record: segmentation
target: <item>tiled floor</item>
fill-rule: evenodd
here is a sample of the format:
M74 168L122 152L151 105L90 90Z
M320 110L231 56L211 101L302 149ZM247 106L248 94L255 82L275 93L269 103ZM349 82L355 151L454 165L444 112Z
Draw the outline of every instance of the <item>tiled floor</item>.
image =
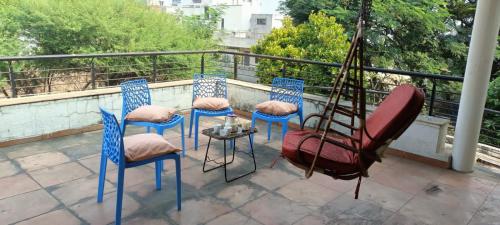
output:
M201 149L194 152L192 139L186 138L188 148L187 157L182 159L183 200L182 211L178 212L175 205L175 180L172 161L167 161L162 191L155 191L153 166L145 166L126 170L126 175L123 215L123 224L157 225L162 224L258 225L291 224L454 224L500 224L500 176L480 169L471 174L463 174L392 156L385 158L383 163L373 165L370 171L370 178L364 179L359 200L353 199L355 181L338 181L317 173L310 179L304 179L303 171L282 160L273 168L269 168L270 163L279 155L279 132L273 133L273 142L265 142L265 131L256 136L255 149L258 168L256 173L231 183L225 183L222 168L205 174L200 171L208 139L200 134ZM0 224L108 224L114 221L116 166L108 162L104 201L101 205L96 203L97 181L100 156L101 132L91 132L84 134L14 146L0 149ZM245 155L240 155L231 166L230 172L236 173L249 169L251 165ZM165 137L176 145L180 145L180 133L178 129L166 131ZM242 149L246 149L249 141L245 140L236 145ZM143 131L143 129L131 128L129 134ZM208 126L214 120L204 120L203 125ZM215 149L220 151L221 145L215 141Z

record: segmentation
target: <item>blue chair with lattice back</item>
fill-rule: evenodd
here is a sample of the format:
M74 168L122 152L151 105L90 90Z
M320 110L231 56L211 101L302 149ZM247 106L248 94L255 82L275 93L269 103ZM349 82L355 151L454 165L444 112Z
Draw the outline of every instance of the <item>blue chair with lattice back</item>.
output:
M281 78L277 77L273 79L272 84L270 95L270 101L277 101L281 102L290 103L296 106L297 110L289 114L283 115L276 115L268 114L261 112L257 110L252 113L252 120L251 127L254 128L257 119L263 120L268 123L268 127L267 140L270 141L272 124L274 122L281 123L282 127L282 140L288 129L288 121L293 118L298 116L301 125L303 121L303 97L304 81L295 79L285 78ZM252 139L253 142L253 136Z
M163 135L164 131L167 129L174 127L179 124L181 129L181 134L182 152L183 158L185 155L184 124L184 116L178 114L174 114L165 121L153 121L145 119L137 121L138 120L131 120L127 119L127 115L144 106L151 106L151 96L147 81L144 79L138 79L136 80L132 80L121 83L122 96L123 100L121 123L122 127L122 133L125 133L125 129L127 125L143 126L147 128L148 133L150 132L150 128L154 128L159 135ZM158 107L160 111L163 110L169 110L165 108ZM148 112L151 113L156 113L154 112Z
M100 203L103 201L103 194L106 174L107 158L118 166L117 197L116 207L115 224L119 225L121 222L121 217L122 203L124 187L125 169L143 165L154 162L156 169L156 189L161 191L161 178L162 164L163 160L171 159L175 160L176 179L177 209L181 211L181 174L180 157L178 153L180 149L176 148L166 141L162 136L152 133L139 134L123 137L121 129L115 116L110 112L101 108L102 119L104 128L103 135L101 158L98 188L97 202Z
M194 139L195 144L194 145L196 151L198 148L198 137L199 117L204 116L212 117L219 116L223 116L234 113L232 109L227 101L227 87L226 76L221 74L195 74L193 81L193 107L191 111L190 121L189 138L191 138L193 123L194 122ZM196 102L202 99L206 99L209 98L213 98L226 101L225 105L221 107L217 110L201 108L196 108Z

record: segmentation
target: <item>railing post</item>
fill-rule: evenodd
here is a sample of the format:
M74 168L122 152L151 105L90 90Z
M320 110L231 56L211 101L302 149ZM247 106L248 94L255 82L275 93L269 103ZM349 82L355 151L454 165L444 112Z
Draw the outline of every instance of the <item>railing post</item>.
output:
M152 57L153 77L152 76L153 83L156 83L157 81L157 56L155 55L153 56Z
M12 61L8 61L9 77L10 85L11 87L12 97L17 97L16 80L14 71L12 67Z
M94 58L92 58L91 65L91 79L92 89L96 89L96 72Z
M204 55L206 54L202 54L201 58L200 67L200 73L203 74L204 74L205 70L205 60Z
M434 103L435 99L436 91L436 80L434 79L430 80L432 81L432 85L431 96L429 110L429 116L432 116L433 114Z
M238 68L238 56L234 54L233 55L233 67L234 79L237 80Z
M286 77L286 66L284 63L281 69L282 77Z

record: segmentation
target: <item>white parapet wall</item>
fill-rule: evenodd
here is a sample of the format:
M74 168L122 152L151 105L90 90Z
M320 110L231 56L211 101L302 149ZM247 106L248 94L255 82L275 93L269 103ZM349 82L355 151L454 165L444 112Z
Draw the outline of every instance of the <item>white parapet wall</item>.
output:
M420 115L412 125L396 140L390 146L391 148L421 156L434 159L448 163L451 152L445 148L446 134L448 128L449 120L430 116ZM262 85L239 81L231 80L229 83L230 102L233 107L241 110L250 112L254 110L256 104L268 100L271 87ZM303 105L304 117L311 113L315 113L322 112L327 98L322 96L308 94L304 94ZM318 120L313 120L306 125L314 127ZM366 106L369 111L374 109L374 106ZM299 123L298 117L290 122ZM339 126L336 129L344 128ZM344 118L337 118L341 120Z
M111 111L120 119L121 115L122 101L119 87L102 89L63 93L38 96L8 99L0 101L0 143L20 139L35 137L61 131L73 129L79 129L100 123L101 119L99 107L102 107ZM192 91L192 81L180 81L150 84L152 100L153 104L185 110L191 107Z
M100 106L113 112L120 119L122 104L120 88L107 88L102 89L74 92L10 99L0 101L0 143L46 135L56 132L74 129L80 129L101 123L101 119L99 111ZM450 154L444 147L446 131L448 124L448 120L425 116L419 116L417 119L403 135L391 145L392 148L443 161L447 161ZM153 104L168 107L172 107L182 111L191 109L192 93L192 80L180 81L150 84ZM233 80L228 80L228 97L232 107L242 111L252 112L257 104L269 99L270 87L258 84ZM304 94L304 115L321 112L327 99L321 96ZM307 126L315 126L317 120L313 120ZM295 118L291 122L298 124L299 120Z

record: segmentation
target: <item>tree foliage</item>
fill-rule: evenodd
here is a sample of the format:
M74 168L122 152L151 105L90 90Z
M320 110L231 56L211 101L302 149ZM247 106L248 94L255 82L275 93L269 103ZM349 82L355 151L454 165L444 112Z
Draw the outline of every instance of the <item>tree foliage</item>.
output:
M337 23L335 17L330 17L321 12L309 15L308 22L295 26L289 18L284 19L283 28L275 29L265 38L259 41L257 45L252 48L252 51L259 54L263 54L301 59L308 59L325 62L337 62L343 60L347 52L348 44L348 39L344 29L341 25ZM333 72L325 67L320 66L289 63L285 65L283 61L264 60L259 60L257 67L257 75L262 83L270 83L274 76L281 75L280 71L284 66L287 76L304 79L307 85L323 85L328 84L332 78L324 75Z
M95 53L150 51L195 50L211 49L215 47L215 42L205 27L211 24L204 22L204 18L186 18L164 13L147 7L143 2L135 0L39 0L0 0L0 55L8 56L21 55L41 55ZM151 59L146 57L136 57L132 58L95 59L94 63L98 66L107 66L115 64L127 65L118 69L130 72L128 75L134 76L141 75L146 69L151 70ZM28 61L23 64L16 64L16 70L26 70L30 68L50 68L89 67L90 60L47 60L43 61ZM181 65L188 67L199 60L193 57L178 56L165 58L170 64L166 66ZM42 72L31 75L44 77L51 75ZM113 76L125 76L118 73ZM178 76L190 76L191 74L180 75Z

